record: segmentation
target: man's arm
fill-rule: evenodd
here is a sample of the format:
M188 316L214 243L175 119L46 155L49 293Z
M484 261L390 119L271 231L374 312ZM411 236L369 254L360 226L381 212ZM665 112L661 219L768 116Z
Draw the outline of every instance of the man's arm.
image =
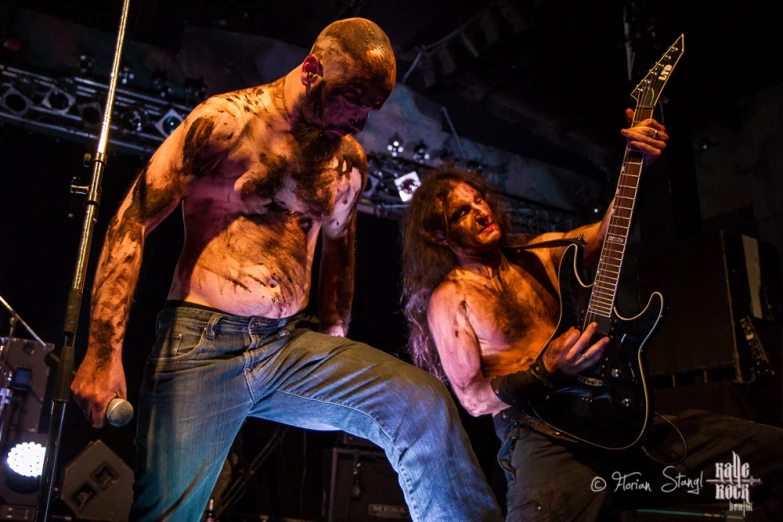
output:
M653 119L647 119L628 129L622 129L621 133L626 139L629 145L644 153L644 167L649 166L659 157L665 148L669 137L664 126ZM589 265L597 261L607 232L615 201L613 198L601 221L564 233L559 232L542 234L531 241L531 244L561 238L577 238L582 234L587 244L584 248L584 264ZM558 266L565 248L550 248L551 262ZM629 123L632 122L634 112L628 108L625 113Z
M144 241L148 234L174 210L199 178L210 173L217 165L226 146L225 139L236 125L236 120L227 112L217 113L216 106L222 102L210 100L195 109L187 119L167 138L135 181L109 226L99 260L93 287L89 339L87 354L79 367L71 387L75 399L94 427L103 427L107 404L116 396L126 398L126 386L121 354L128 315L141 264Z
M592 323L582 332L573 328L551 341L543 358L537 361L527 369L503 376L488 377L484 375L481 364L480 344L469 321L466 296L459 291L457 285L447 282L438 286L431 296L428 312L428 323L445 372L460 402L471 415L476 416L500 411L512 405L519 405L536 396L543 396L565 384L570 378L593 365L599 360L609 339L604 337L591 346L589 343L596 330L596 324Z
M336 172L341 178L338 185L333 214L323 223L322 250L319 281L319 315L321 332L331 335L343 336L347 334L350 321L351 308L354 291L356 214L359 198L367 178L367 163L365 154L360 145L351 138L347 142L343 172Z
M484 375L481 363L480 344L469 321L466 298L454 283L446 282L438 286L431 295L428 311L428 324L440 356L441 363L453 389L463 407L473 416L478 416L499 411L509 407L494 394L489 378Z

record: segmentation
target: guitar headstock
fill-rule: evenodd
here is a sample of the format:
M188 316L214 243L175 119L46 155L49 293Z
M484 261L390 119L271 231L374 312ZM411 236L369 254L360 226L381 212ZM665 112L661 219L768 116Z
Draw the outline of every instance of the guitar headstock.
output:
M680 59L684 51L684 34L681 34L665 53L662 57L640 82L631 93L631 97L635 99L638 107L655 107L658 101L662 91L668 80L674 68Z

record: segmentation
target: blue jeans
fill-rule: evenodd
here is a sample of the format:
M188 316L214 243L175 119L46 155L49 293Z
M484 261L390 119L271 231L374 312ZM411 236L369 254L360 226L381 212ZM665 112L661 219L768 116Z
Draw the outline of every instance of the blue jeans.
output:
M384 450L399 479L413 521L481 522L502 520L502 516L463 431L455 405L444 386L432 376L381 351L344 338L328 336L297 327L296 323L255 317L242 317L188 307L165 308L158 316L157 340L148 360L140 398L137 440L137 465L131 521L199 521L233 441L246 417L252 416L312 430L341 430L373 441Z

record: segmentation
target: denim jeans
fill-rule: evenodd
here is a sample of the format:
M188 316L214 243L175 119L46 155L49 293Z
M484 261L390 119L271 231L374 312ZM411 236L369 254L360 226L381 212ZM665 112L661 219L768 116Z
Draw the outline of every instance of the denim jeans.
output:
M763 485L751 488L750 494L755 520L783 521L783 429L740 419L696 410L687 410L675 416L665 416L680 432L685 441L685 449L678 433L657 416L645 439L644 446L657 463L637 448L620 451L603 450L583 444L569 443L522 425L512 429L505 435L497 458L505 473L508 485L507 504L507 522L528 521L550 521L554 522L612 520L610 509L662 507L711 504L726 510L728 503L716 501L716 486L706 481L715 478L715 463L731 463L735 451L743 463L748 463L751 476L763 479ZM680 479L681 487L673 488L678 473L691 480L703 479L699 489ZM667 463L676 463L686 450L684 459L666 471ZM649 482L649 491L642 486Z
M137 439L137 465L131 521L199 521L229 449L245 418L252 416L312 430L341 430L370 440L382 447L397 475L413 521L467 522L502 521L502 515L480 469L463 430L454 403L444 386L432 376L383 352L357 342L296 327L296 322L237 316L182 306L164 309L158 316L158 337L147 364L140 398Z

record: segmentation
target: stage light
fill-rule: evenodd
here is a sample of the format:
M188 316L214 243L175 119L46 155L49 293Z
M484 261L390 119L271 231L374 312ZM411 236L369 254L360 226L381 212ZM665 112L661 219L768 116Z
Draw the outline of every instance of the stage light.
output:
M164 99L169 97L173 92L171 87L168 82L167 75L167 71L158 70L151 75L151 81L157 92L159 97Z
M121 114L120 119L123 131L130 133L140 133L149 124L150 120L149 114L146 108L140 105L137 105L129 108Z
M127 85L129 81L133 80L135 76L132 67L127 63L123 63L118 73L118 79L122 85Z
M77 110L81 118L83 124L85 128L92 129L99 127L103 117L101 105L96 100L91 102L88 102L77 105Z
M92 55L88 53L82 53L79 58L79 64L80 74L83 76L92 77L94 74L94 70L96 65L96 61Z
M421 139L418 144L415 146L413 156L414 161L421 163L430 160L430 155L428 151L428 146Z
M33 442L23 442L12 447L7 456L7 463L10 469L17 474L24 477L35 478L39 477L42 472L46 449L43 445Z
M395 179L394 182L397 187L399 195L402 201L405 202L409 201L412 197L414 192L421 184L420 180L416 171L411 172Z
M203 101L206 97L206 87L203 81L203 78L195 79L187 78L184 82L183 86L184 86L186 104L197 104Z
M383 177L383 171L374 171L369 173L368 178L363 191L362 196L365 198L371 198L375 192L380 182Z
M29 78L19 77L11 84L6 84L7 88L0 99L0 105L13 114L17 116L23 116L33 105L32 96L35 91L35 86Z
M185 117L182 116L173 109L169 109L155 125L156 129L160 132L162 136L167 137L181 124Z
M392 157L396 157L401 154L404 150L403 143L399 135L395 133L390 139L388 146L387 144L387 149L390 153Z
M76 87L72 81L68 80L60 80L53 85L45 95L41 103L46 107L59 112L63 114L67 113L74 104L76 100L75 95Z

